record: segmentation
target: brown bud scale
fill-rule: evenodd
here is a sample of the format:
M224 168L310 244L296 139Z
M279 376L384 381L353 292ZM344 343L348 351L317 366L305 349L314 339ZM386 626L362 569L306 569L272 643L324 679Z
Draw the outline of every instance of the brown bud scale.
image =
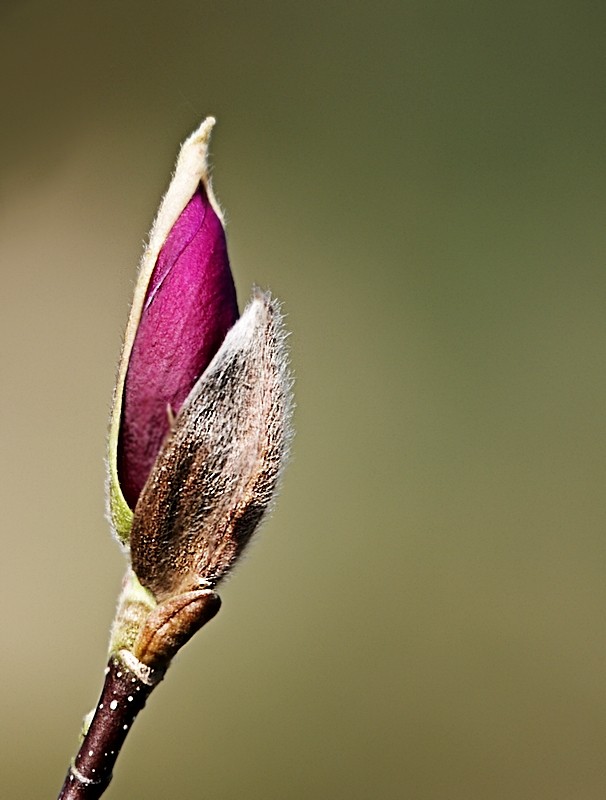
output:
M229 333L214 359L196 385L176 419L174 429L167 438L137 504L131 535L132 566L141 584L151 591L159 603L183 592L216 585L240 554L271 503L286 459L290 438L291 381L288 369L283 324L278 304L267 294L259 293Z

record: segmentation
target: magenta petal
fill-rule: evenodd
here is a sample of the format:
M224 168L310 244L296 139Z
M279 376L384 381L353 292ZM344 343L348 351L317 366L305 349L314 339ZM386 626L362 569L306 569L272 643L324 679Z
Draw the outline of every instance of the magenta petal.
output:
M160 252L149 283L142 313L130 357L124 389L118 452L118 471L122 492L129 507L134 508L169 428L169 409L176 415L196 381L208 365L238 316L236 293L230 269L223 227L201 184L171 230Z

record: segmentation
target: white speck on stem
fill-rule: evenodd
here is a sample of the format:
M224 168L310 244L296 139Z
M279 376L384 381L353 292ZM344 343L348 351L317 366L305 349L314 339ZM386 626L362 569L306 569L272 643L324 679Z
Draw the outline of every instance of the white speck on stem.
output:
M113 711L117 708L118 704L119 703L115 700L112 700L110 704L110 709Z

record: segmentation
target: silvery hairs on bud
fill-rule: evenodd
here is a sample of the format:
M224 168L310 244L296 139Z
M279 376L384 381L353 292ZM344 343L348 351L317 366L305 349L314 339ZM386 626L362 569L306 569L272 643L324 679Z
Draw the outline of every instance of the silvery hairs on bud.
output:
M285 463L292 434L290 424L292 401L285 332L279 305L269 294L257 291L242 316L230 330L219 350L190 393L164 443L135 508L130 544L133 569L142 585L151 591L158 602L197 587L214 587L230 568L245 546L271 503Z

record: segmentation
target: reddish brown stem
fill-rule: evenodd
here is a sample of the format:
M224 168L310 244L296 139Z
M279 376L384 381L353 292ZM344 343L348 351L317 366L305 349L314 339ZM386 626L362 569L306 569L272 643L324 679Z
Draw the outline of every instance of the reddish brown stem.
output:
M111 782L113 766L129 731L138 713L144 706L149 695L162 676L159 672L151 670L138 662L130 653L123 651L117 656L112 657L108 665L103 689L92 720L76 757L68 772L58 800L98 800Z

